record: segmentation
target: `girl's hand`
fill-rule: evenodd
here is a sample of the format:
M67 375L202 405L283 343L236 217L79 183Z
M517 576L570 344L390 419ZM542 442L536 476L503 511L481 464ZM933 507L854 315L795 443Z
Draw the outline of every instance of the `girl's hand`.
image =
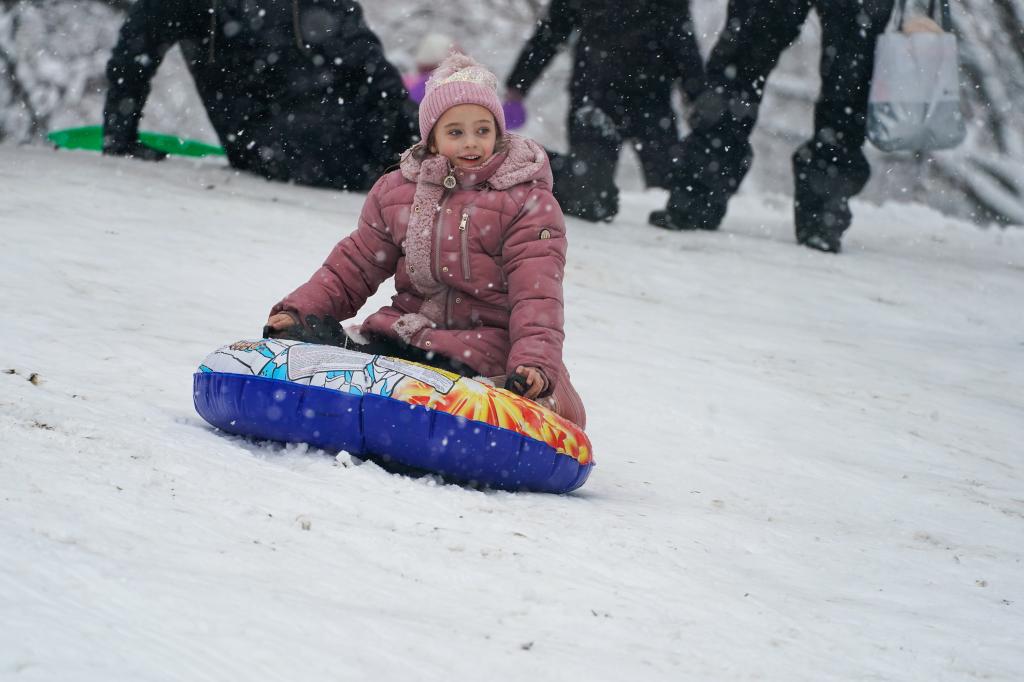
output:
M264 328L264 337L271 338L277 337L282 332L289 329L296 324L295 318L290 314L281 312L270 316Z
M527 385L527 389L522 395L531 400L536 398L547 387L547 381L542 371L537 368L529 366L518 366L514 372L524 377Z

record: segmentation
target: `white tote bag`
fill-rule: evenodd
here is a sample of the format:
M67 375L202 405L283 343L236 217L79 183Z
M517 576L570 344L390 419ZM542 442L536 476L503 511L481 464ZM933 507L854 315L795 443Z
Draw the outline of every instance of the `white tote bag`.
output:
M941 32L904 32L904 16L907 0L899 0L888 30L879 36L876 44L874 70L869 97L867 120L867 138L882 151L931 151L955 147L965 138L966 129L960 105L957 46L956 36L949 32L951 26L950 11L946 0L930 0L929 16L935 18L936 3L941 5Z

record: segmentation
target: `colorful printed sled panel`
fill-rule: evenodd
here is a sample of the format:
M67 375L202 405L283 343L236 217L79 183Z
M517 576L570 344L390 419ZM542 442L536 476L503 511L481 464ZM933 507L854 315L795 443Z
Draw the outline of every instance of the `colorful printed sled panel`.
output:
M328 346L291 341L269 339L234 343L207 356L193 382L196 411L210 423L226 432L285 442L302 442L330 450L342 450L501 489L569 492L584 484L594 463L589 439L579 427L525 398L475 380L416 363Z

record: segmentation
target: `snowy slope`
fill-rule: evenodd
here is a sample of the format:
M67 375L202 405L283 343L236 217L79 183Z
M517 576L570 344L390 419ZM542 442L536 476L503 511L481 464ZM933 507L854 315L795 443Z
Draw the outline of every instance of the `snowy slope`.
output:
M144 163L36 148L2 147L0 159L0 536L0 679L35 680L963 680L1019 680L1024 664L1024 233L977 229L921 207L860 205L842 257L793 246L788 205L781 197L742 194L720 233L668 234L643 224L663 193L627 194L622 216L609 226L570 221L570 262L567 278L567 362L586 401L598 465L585 488L570 497L486 492L395 476L341 454L249 442L212 431L192 410L191 374L205 354L223 343L257 335L270 304L309 275L335 241L354 225L362 197L265 183L209 162Z

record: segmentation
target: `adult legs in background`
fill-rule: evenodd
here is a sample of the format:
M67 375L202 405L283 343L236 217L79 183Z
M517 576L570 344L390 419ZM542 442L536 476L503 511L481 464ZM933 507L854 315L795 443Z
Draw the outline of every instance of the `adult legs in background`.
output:
M874 60L874 50L877 37L884 29L892 10L893 0L817 0L815 7L822 24L821 91L814 109L814 136L798 148L793 155L796 239L800 243L826 252L840 252L842 234L850 225L852 217L848 201L863 189L870 175L870 168L863 152L867 103Z
M352 122L338 121L338 125L333 127L324 126L319 114L298 112L279 116L253 125L252 139L260 141L243 152L244 158L231 160L234 166L260 175L271 180L321 187L359 191L368 189L383 169L383 160L373 158L364 142L366 135L355 130Z
M646 186L670 189L675 166L681 162L683 152L675 114L668 93L651 93L650 97L635 97L632 106L628 108L623 119L622 136L631 139L640 160Z
M666 211L651 213L651 223L671 229L717 229L725 215L728 201L737 190L750 167L753 156L749 138L756 122L767 78L777 64L780 53L795 40L811 6L811 0L729 0L726 25L710 55L706 69L707 89L697 100L690 118L691 132L683 141Z

